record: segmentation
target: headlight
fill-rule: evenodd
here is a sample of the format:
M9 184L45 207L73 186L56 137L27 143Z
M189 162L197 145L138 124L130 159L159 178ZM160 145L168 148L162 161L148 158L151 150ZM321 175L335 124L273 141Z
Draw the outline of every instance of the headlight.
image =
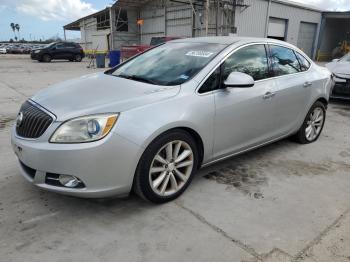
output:
M76 118L63 123L58 128L51 137L50 142L53 143L78 143L91 142L99 140L105 137L111 130L116 122L118 118L119 114L101 114L97 115L94 115Z
M35 50L34 53L36 53L36 54L40 52L42 50Z

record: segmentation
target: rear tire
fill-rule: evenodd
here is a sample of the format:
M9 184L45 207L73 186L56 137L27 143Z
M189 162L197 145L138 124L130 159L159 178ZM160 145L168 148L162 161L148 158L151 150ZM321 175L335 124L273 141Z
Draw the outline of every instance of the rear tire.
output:
M81 62L82 60L82 56L78 54L78 55L75 56L75 61L77 62Z
M144 199L157 204L164 203L175 199L183 193L191 182L198 165L198 151L196 143L190 134L180 129L177 129L163 134L156 138L145 150L140 160L135 174L133 188L136 194Z
M313 104L313 105L309 111L301 127L294 137L293 137L295 141L301 144L307 144L315 142L319 137L322 132L324 125L326 117L326 108L325 106L322 102L318 101Z

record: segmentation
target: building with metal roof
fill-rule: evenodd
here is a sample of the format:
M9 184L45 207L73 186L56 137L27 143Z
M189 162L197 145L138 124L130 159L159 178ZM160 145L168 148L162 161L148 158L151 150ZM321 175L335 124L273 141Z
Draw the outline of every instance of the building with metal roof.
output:
M287 0L118 0L110 7L80 19L64 26L64 30L77 30L81 32L81 43L85 49L109 50L118 49L123 45L144 44L149 44L152 37L159 36L174 36L187 37L233 35L255 37L268 37L286 41L297 46L309 55L315 57L317 51L318 39L322 18L322 10L311 6L297 3Z

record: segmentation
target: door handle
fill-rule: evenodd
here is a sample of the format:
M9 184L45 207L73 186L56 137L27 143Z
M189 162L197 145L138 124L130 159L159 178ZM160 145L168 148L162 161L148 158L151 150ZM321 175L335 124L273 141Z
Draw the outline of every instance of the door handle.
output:
M308 81L304 83L303 86L304 87L306 88L312 85L312 83Z
M273 92L269 92L265 93L265 95L263 97L263 99L269 99L275 96L277 94Z

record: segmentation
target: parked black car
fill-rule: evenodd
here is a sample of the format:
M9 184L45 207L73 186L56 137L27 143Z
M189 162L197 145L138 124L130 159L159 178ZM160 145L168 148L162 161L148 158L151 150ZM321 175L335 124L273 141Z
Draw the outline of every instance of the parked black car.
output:
M40 61L41 62L49 62L54 59L66 60L73 61L81 62L82 60L85 56L84 52L82 48L79 44L75 43L67 42L54 42L41 49L32 50L31 55L31 59Z

